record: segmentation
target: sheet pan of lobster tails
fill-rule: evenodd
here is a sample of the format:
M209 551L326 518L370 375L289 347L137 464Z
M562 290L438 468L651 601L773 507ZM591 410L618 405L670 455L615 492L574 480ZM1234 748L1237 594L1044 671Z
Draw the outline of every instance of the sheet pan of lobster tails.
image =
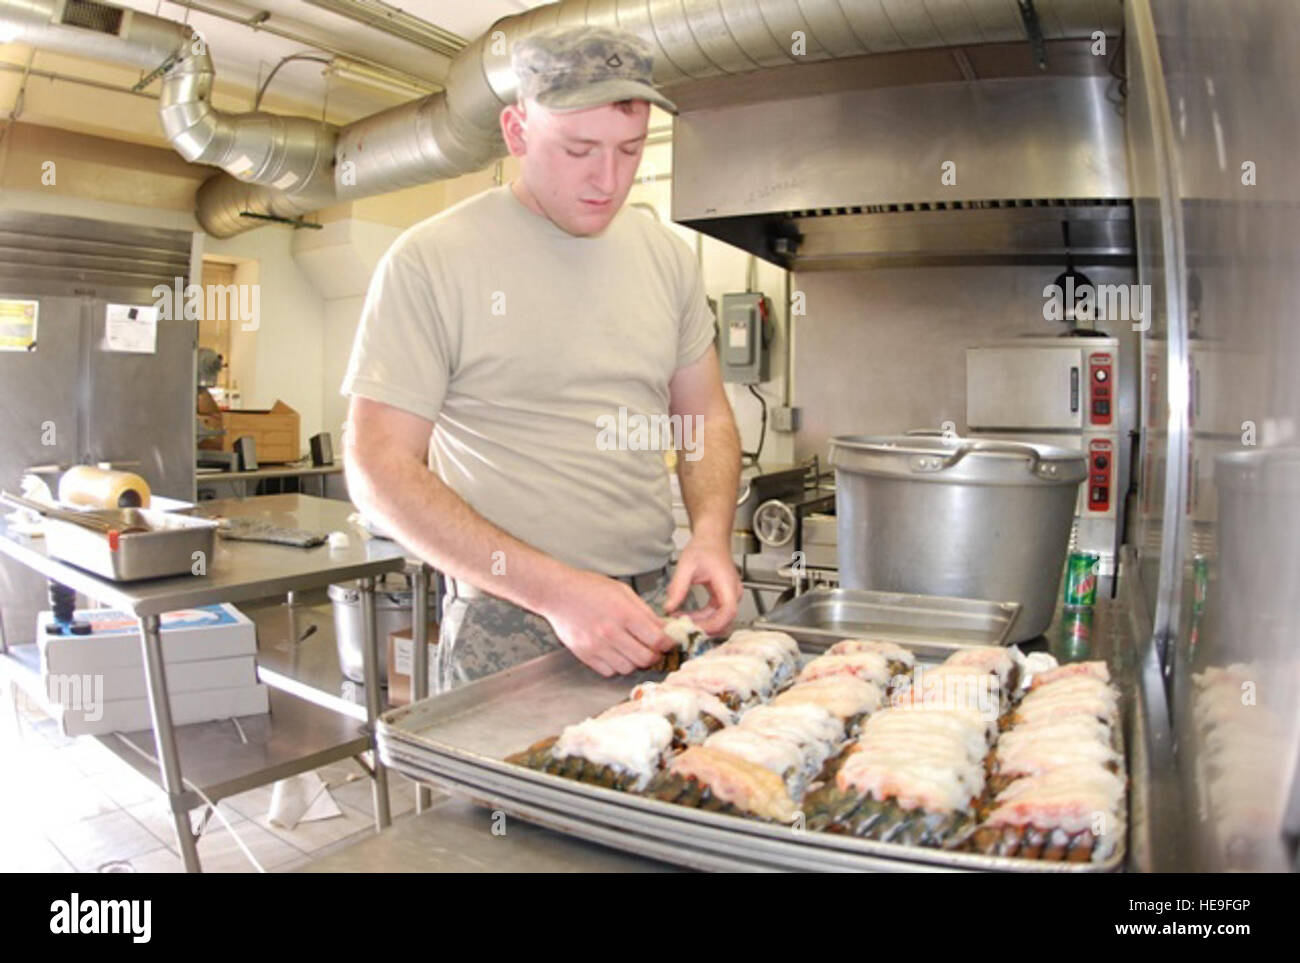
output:
M955 868L1063 872L1111 870L1123 864L1128 796L1118 692L1103 661L1057 665L1052 656L999 646L968 645L936 652L880 639L851 637L807 653L793 637L780 631L741 629L724 639L707 639L683 618L668 623L681 648L670 669L621 680L599 679L562 652L391 713L381 719L377 742L384 761L415 778L437 781L530 818L594 839L641 852L655 839L654 855L705 868L875 869L889 861Z

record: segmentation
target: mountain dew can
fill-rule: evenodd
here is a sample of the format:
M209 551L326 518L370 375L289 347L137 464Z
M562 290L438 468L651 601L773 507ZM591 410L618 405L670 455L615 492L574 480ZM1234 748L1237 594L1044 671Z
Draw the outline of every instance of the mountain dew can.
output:
M1064 599L1066 606L1091 606L1095 604L1100 557L1095 554L1076 552L1069 555L1065 577Z

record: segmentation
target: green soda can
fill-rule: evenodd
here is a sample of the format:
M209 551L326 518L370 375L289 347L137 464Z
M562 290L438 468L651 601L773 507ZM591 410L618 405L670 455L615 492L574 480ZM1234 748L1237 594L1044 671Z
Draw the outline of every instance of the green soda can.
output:
M1062 625L1061 652L1055 653L1064 661L1076 661L1086 659L1091 653L1091 638L1093 622L1093 609L1085 607L1066 609L1063 616Z
M1097 575L1101 558L1095 554L1075 552L1070 554L1065 574L1064 601L1067 606L1092 606L1096 601Z
M1203 612L1208 595L1208 557L1203 554L1195 554L1193 562L1193 613L1198 616Z

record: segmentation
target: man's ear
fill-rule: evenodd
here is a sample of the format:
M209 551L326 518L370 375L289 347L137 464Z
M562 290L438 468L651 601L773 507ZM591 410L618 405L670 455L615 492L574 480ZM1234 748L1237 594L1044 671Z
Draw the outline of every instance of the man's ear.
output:
M503 137L510 154L516 157L523 157L526 153L526 113L523 104L516 104L503 107L500 116L500 121Z

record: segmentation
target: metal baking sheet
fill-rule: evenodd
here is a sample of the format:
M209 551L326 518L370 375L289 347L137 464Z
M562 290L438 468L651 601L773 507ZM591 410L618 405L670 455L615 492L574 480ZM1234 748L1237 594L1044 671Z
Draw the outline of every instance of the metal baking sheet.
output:
M851 589L816 587L775 608L753 623L755 628L786 631L810 650L818 650L844 638L860 636L890 641L912 647L919 657L943 658L965 645L1005 645L1022 606L1017 602L1001 602Z
M664 841L654 857L696 867L813 870L950 868L954 869L1070 873L1113 870L1123 863L1124 846L1106 862L1077 864L956 853L814 832L795 832L791 827L704 811L585 784L506 763L502 758L622 700L631 687L651 674L604 680L562 652L556 652L455 690L385 714L379 721L377 741L383 761L414 778L431 780L480 799L490 796L503 800L503 808L523 818L564 819L567 831L610 845L620 845L620 833L628 834L626 850L645 853L646 839Z
M46 550L49 556L115 581L131 581L193 573L197 552L210 563L214 553L216 523L210 520L151 509L126 508L86 511L86 516L117 525L144 525L150 531L119 535L117 549L113 551L106 534L52 517L44 519Z
M737 861L720 854L689 851L657 838L636 833L623 826L611 829L566 811L547 808L531 800L519 799L479 785L460 776L447 775L437 771L418 768L420 780L439 784L481 806L506 813L547 828L660 861L696 870L726 872L781 871L783 867L758 865L752 860Z
M752 821L686 809L711 818L712 825L698 825L680 818L682 807L603 790L621 798L591 801L545 785L529 787L522 793L512 773L502 774L445 758L414 758L400 753L385 757L385 762L416 778L434 782L478 801L530 820L536 814L561 813L569 823L568 832L610 845L622 846L622 841L609 833L626 834L656 841L655 853L632 845L623 848L693 868L719 871L780 869L806 871L925 871L953 868L906 861L893 852L883 856L803 845L802 840L818 834L796 833L791 827L769 826L776 838L768 839L739 830L734 824L751 825ZM668 811L636 814L632 818L620 805L629 797Z
M500 764L485 766L433 754L394 742L380 752L385 762L414 778L434 781L455 791L473 790L493 795L510 812L512 803L524 806L534 803L582 821L580 825L599 825L625 832L637 832L671 843L670 856L656 856L699 868L700 861L716 860L706 868L725 870L739 858L755 869L772 866L795 871L916 871L937 869L1061 873L1111 871L1123 861L1122 850L1103 863L1072 864L989 856L906 846L823 833L797 832L791 827L696 810ZM609 839L579 832L586 837L608 843ZM528 816L522 809L515 814Z

